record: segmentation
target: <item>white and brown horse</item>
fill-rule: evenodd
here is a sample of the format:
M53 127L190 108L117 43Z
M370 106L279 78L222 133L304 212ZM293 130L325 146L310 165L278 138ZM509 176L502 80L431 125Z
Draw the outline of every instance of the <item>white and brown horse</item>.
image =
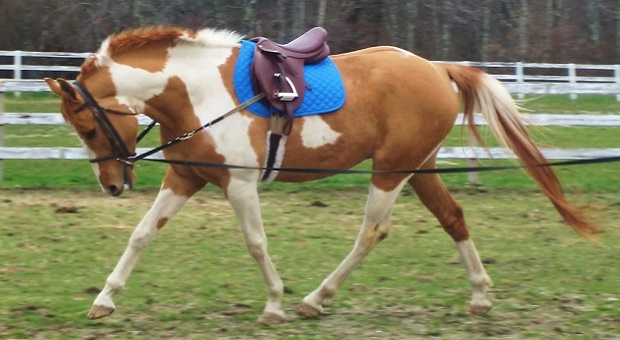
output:
M528 135L512 97L496 79L476 69L433 63L396 47L375 47L331 57L342 75L346 92L346 104L334 113L296 119L288 139L282 167L347 169L369 158L375 170L431 169L435 167L437 151L451 129L461 107L473 133L477 135L472 117L474 106L482 112L494 134L504 146L510 147L524 164L547 162ZM136 114L145 114L159 123L162 142L170 141L215 119L240 104L233 90L233 73L241 36L231 31L207 29L196 31L174 28L147 28L120 33L106 38L98 52L82 64L78 87L61 79L46 79L51 90L62 97L61 111L68 123L72 125L92 158L94 170L103 189L113 195L118 195L135 180L128 157L135 151L138 126ZM281 304L283 284L268 254L257 189L261 171L266 155L266 137L270 128L270 121L242 110L163 151L165 158L246 166L250 169L218 169L174 164L168 168L160 191L151 208L134 230L125 251L94 302L88 318L103 318L114 311L113 296L123 288L143 248L190 197L210 182L221 188L235 211L249 252L258 262L266 284L268 297L260 322L280 323L285 317ZM473 289L470 312L481 315L492 308L486 294L491 281L482 264L466 226L461 207L456 203L437 174L418 175L395 173L372 175L363 222L352 251L318 288L303 299L297 313L306 316L323 314L322 302L333 296L351 272L389 232L392 208L403 186L410 185L456 243ZM567 223L584 236L592 235L596 230L565 198L559 183L551 168L535 167L527 170ZM299 182L329 176L315 173L279 172L276 181Z

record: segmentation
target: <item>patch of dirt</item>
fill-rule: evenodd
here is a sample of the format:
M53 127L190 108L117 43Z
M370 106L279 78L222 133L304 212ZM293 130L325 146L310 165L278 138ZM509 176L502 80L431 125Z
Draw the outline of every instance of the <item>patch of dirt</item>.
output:
M244 304L234 304L232 305L227 307L222 312L221 310L221 314L226 316L230 316L249 313L253 311L251 306Z
M82 207L77 207L71 206L73 207L59 207L55 209L55 213L60 214L73 214L78 213L81 208Z
M83 292L90 295L98 295L101 291L102 290L96 287L90 287L85 289L84 288Z
M311 203L310 202L310 206L315 207L324 208L329 207L329 205L321 201L316 200Z

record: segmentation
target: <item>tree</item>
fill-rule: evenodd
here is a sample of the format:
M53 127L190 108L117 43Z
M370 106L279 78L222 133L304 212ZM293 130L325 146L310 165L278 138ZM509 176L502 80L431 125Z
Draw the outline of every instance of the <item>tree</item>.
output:
M318 0L296 1L274 0L96 0L82 0L75 2L56 0L0 0L0 29L6 34L0 35L0 50L71 51L75 52L94 51L107 35L129 28L150 25L176 25L194 28L207 27L228 28L249 36L266 36L285 44L314 25L324 26L329 32L329 43L334 54L376 45L395 45L430 59L596 63L609 63L620 62L620 0L432 0L342 0L336 1Z

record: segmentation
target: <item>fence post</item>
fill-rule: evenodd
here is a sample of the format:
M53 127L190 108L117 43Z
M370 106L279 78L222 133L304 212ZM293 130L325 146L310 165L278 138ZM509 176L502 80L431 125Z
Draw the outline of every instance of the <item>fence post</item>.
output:
M480 187L481 185L479 178L478 172L468 172L468 184L473 187ZM477 139L472 131L468 129L468 138L470 146L472 148L472 152L477 145L478 147ZM479 165L475 156L468 159L468 167L478 167Z
M569 84L574 85L576 84L576 65L573 63L569 64L568 63L568 68ZM570 94L570 99L572 100L576 100L577 98L577 94L573 93Z
M22 55L22 51L18 50L14 51L14 60L13 79L16 80L21 80L22 78L22 66L23 60ZM21 92L15 92L15 97L19 97L21 96Z
M0 92L0 117L4 115L4 92ZM4 146L3 140L4 130L4 125L0 123L0 147ZM0 186L3 182L3 162L0 158Z
M515 72L516 80L517 84L523 84L524 82L524 74L523 63L521 62L517 62L515 66ZM518 99L524 99L525 95L521 92L520 91L517 95Z
M614 64L614 74L615 82L616 84L620 84L620 65L616 64L615 66ZM619 102L620 102L620 94L616 94L616 101Z

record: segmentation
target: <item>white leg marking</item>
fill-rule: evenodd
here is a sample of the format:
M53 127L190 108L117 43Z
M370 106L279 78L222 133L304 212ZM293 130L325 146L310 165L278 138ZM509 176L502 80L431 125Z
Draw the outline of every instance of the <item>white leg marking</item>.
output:
M472 314L480 315L485 313L492 308L491 302L487 299L486 294L488 289L491 284L491 281L482 264L475 246L472 239L467 240L456 243L462 260L467 270L468 276L473 288L472 299L470 303L470 310Z
M158 231L157 224L163 219L168 219L175 215L178 211L188 199L188 197L175 195L170 189L160 191L153 205L134 230L129 240L129 243L122 256L113 271L108 277L104 288L94 302L93 306L100 306L114 309L113 296L124 287L126 281L133 269L137 261L141 250L151 241Z
M304 298L301 306L298 312L305 316L313 316L319 313L323 313L322 304L323 300L333 297L338 289L356 266L369 254L379 241L386 237L389 232L390 225L389 221L393 206L403 186L410 177L402 181L398 187L391 191L387 192L377 188L373 184L370 188L369 194L365 210L364 220L354 246L352 250L335 271L330 274L322 283L319 288L314 291Z
M267 251L267 239L263 227L257 190L255 181L232 178L228 188L228 199L235 212L241 227L249 253L253 256L259 265L263 275L267 288L268 294L268 298L263 315L259 321L268 322L281 322L284 318L284 312L281 307L281 297L283 293L283 283L274 266Z

